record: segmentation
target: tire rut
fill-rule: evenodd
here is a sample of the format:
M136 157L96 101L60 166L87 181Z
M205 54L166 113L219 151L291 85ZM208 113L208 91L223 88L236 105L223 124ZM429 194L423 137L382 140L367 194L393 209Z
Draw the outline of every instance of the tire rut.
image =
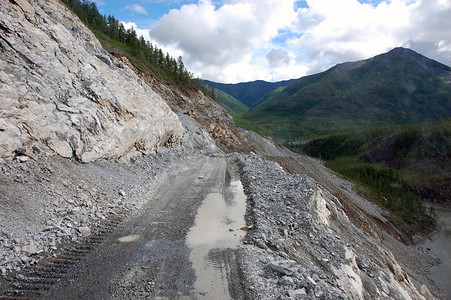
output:
M54 257L45 258L33 267L29 268L18 274L14 274L14 278L7 278L8 282L2 285L0 292L0 299L40 299L56 284L65 279L68 272L80 259L91 252L103 242L106 236L119 226L124 218L129 212L125 210L112 215L103 221L91 235L80 241L75 243L67 243L58 254Z

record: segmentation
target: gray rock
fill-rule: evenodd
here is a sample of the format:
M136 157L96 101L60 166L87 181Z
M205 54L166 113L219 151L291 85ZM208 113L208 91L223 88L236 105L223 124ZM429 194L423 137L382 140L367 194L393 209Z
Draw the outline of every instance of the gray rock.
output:
M294 283L294 281L292 277L287 276L284 276L279 280L279 284L284 285L293 285Z
M308 295L305 288L300 288L302 289L290 290L288 292L289 296L294 299L298 299L302 296Z
M257 246L262 249L267 249L268 247L264 241L260 240L257 242Z
M32 261L32 258L28 256L24 255L26 256L21 256L20 258L23 263L27 263Z
M21 248L22 252L26 253L28 255L32 255L40 253L41 251L32 241L30 244Z
M96 38L78 18L66 18L73 13L59 1L49 1L44 3L20 1L16 2L0 1L0 17L3 33L2 54L0 58L0 71L2 113L0 117L1 140L0 159L12 158L15 150L25 146L36 147L50 154L55 153L63 157L76 157L82 162L152 153L162 146L176 147L180 145L184 136L183 128L177 117L162 98L155 92L126 65L117 67L109 53L104 50ZM40 16L31 22L24 21L23 11L30 16ZM70 28L78 28L76 33Z
M306 276L308 277L306 278L308 282L309 282L313 285L316 285L316 283L310 276Z
M78 230L84 238L85 237L90 236L91 234L91 229L89 227L83 226L85 227L79 227Z
M272 262L266 265L266 267L278 272L282 274L292 276L296 270L297 264L295 261L291 260L283 260L285 261L273 262Z
M22 163L23 163L29 160L29 157L27 156L18 156L17 159Z

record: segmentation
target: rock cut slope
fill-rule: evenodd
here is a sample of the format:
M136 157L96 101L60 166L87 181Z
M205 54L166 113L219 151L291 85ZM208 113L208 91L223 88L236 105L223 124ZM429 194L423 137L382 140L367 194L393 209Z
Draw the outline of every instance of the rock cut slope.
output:
M122 62L110 56L102 47L95 37L78 18L67 7L57 0L43 1L18 1L0 1L0 46L1 50L0 65L0 158L11 158L16 150L22 147L36 146L43 151L52 150L63 157L69 158L73 156L83 162L120 157L135 153L149 154L164 145L179 146L183 137L183 129L177 117L161 97Z

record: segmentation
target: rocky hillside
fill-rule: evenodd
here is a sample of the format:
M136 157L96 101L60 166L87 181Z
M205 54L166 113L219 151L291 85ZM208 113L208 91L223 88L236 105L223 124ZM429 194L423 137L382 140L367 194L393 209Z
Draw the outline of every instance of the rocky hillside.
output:
M0 74L0 135L1 139L0 188L0 298L91 299L208 298L208 294L196 286L193 253L186 240L200 206L211 194L224 196L225 208L232 207L230 186L232 178L239 177L246 194L245 227L235 228L229 219L220 220L227 229L225 235L245 231L245 238L237 249L215 249L208 254L209 268L220 268L221 280L228 284L231 297L238 299L357 299L377 297L383 299L440 299L439 289L427 277L427 269L438 262L427 250L411 245L412 238L396 228L389 214L357 195L350 184L335 177L318 161L294 154L278 143L262 138L253 132L237 128L226 110L197 90L185 92L137 69L123 55L113 55L105 51L94 36L67 7L56 0L34 1L0 1L0 46L2 50ZM196 111L195 117L186 114L187 109ZM130 255L114 257L126 249Z
M1 101L0 128L0 158L11 158L26 147L31 151L52 151L65 158L74 157L83 162L89 162L102 159L117 158L138 153L147 154L154 152L161 146L179 146L183 138L183 129L176 116L162 98L146 83L121 61L109 55L102 47L96 38L67 7L56 0L43 2L27 1L2 2L0 8L0 45L2 53L0 60L0 95Z

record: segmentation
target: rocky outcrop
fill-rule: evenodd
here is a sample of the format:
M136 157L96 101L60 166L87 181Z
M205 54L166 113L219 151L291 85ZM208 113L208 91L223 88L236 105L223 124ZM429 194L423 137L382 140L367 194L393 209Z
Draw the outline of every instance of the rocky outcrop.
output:
M116 158L139 153L148 154L155 151L161 146L179 146L183 138L183 129L177 117L161 97L151 89L149 85L119 60L109 55L94 36L67 7L57 0L37 1L0 1L0 159L11 158L17 149L27 147L56 153L63 157L75 157L84 163L102 159Z

